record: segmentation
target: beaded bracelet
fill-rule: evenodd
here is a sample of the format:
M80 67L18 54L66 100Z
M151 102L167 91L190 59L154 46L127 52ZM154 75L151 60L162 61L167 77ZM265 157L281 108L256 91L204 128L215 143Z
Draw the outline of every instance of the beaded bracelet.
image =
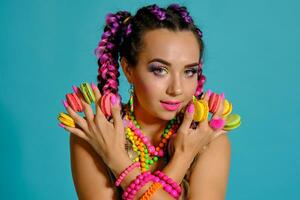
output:
M136 167L140 167L140 162L135 162L133 163L122 172L118 178L115 183L115 186L119 186L123 180L131 170L132 170Z
M144 185L150 181L152 181L155 176L152 175L150 171L146 171L137 176L135 180L131 182L131 184L127 187L122 196L123 200L133 200L136 194Z
M154 175L161 180L158 181L162 184L164 190L167 192L176 199L181 195L181 187L172 179L162 172L158 170L154 172ZM157 179L154 178L154 181L157 182Z
M162 184L158 182L154 182L142 196L139 200L150 200L151 196L161 187L162 187Z

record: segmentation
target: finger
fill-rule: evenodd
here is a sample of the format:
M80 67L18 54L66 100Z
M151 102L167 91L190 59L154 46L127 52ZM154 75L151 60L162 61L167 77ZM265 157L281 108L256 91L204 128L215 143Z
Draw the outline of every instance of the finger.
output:
M95 96L95 100L96 114L96 118L102 119L100 118L105 118L105 117L100 107L101 103L101 98L102 96L98 87L93 83L91 83L91 86L93 90Z
M221 100L218 106L217 111L213 114L211 119L215 119L222 118L222 116L224 109L225 96L224 93L221 93Z
M211 142L218 137L223 134L225 134L229 132L222 130L218 130L220 131L215 131L213 134L213 135L210 140L210 142Z
M202 99L207 103L208 106L209 99L212 92L210 91L212 90L208 90L205 94ZM199 122L198 127L199 128L208 124L208 120L206 117L203 121Z
M71 127L66 126L62 124L59 124L59 126L60 126L69 132L76 135L81 138L85 140L86 141L90 140L89 139L83 131L77 128Z
M84 119L79 115L69 106L66 100L63 100L63 104L66 109L68 113L79 127L80 127L85 131L87 131L88 130L86 120Z
M123 122L120 111L121 111L120 100L120 98L116 95L112 95L111 98L111 103L112 105L111 110L114 123L114 127L115 127L117 131L119 131L123 130Z
M184 115L183 121L178 131L181 132L187 133L189 128L190 128L193 118L195 108L194 105L193 101L190 101L186 108Z
M78 87L74 86L73 85L73 89L74 91L81 101L83 106L83 111L85 115L87 120L89 123L93 122L94 116L93 110L92 109L90 105L91 104L89 104L85 101L83 96L80 91Z

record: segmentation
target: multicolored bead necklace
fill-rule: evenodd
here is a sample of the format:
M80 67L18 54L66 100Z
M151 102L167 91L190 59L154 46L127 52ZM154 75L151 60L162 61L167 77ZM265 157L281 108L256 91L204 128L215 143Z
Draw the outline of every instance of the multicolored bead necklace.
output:
M176 133L176 132L178 128L178 117L174 117L171 121L170 120L167 126L164 130L161 137L161 140L158 146L156 147L151 144L149 138L142 133L140 129L140 125L137 122L134 116L133 112L127 110L125 118L128 122L126 130L126 138L128 138L132 144L133 149L137 154L138 156L131 161L138 162L138 160L141 164L141 171L144 172L148 170L149 170L149 166L158 161L161 156L162 158L165 154L165 148L172 134Z

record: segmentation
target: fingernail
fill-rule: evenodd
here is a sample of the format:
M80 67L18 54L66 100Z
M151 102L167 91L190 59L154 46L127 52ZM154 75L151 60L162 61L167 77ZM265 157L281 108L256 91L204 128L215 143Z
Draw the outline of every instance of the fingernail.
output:
M92 81L91 86L94 91L97 87Z
M212 93L210 89L207 91L208 98L209 97L210 97Z
M192 103L190 103L187 109L188 112L190 113L194 112L194 104Z
M117 103L119 106L120 102L120 96L117 96Z
M113 106L117 103L117 100L115 95L113 94L110 99Z
M77 94L78 92L78 87L74 85L72 87L74 92Z
M63 100L62 102L65 108L67 108L69 106L66 100Z
M223 101L224 98L225 100L225 94L224 93L220 93L222 94L220 95Z
M58 124L58 125L63 128L66 128L64 127L66 126L61 123Z

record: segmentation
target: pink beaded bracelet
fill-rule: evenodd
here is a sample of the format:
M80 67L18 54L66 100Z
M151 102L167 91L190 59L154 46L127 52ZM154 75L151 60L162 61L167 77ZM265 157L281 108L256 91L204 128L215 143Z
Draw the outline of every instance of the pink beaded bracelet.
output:
M162 172L158 170L153 174L158 178L153 178L154 182L160 182L162 185L164 190L167 192L176 199L178 199L180 197L181 193L181 187L172 179ZM159 179L161 180L158 180Z
M122 199L125 200L133 200L136 194L144 185L150 181L152 181L154 177L151 173L150 171L146 171L137 176L137 178L133 181L131 183L126 189L122 195Z
M131 170L132 170L136 167L140 167L140 162L135 162L133 163L122 172L118 178L115 183L115 186L119 186L123 180Z

